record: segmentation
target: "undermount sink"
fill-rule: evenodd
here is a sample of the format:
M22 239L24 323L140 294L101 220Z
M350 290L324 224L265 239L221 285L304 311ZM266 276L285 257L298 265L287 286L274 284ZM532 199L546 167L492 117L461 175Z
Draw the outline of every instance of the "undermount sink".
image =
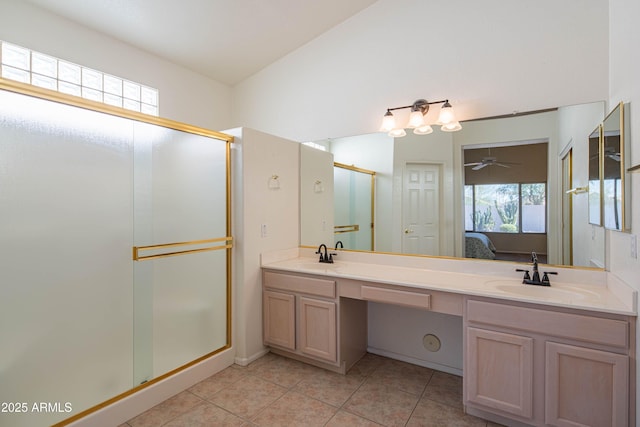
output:
M520 296L549 299L568 301L572 301L599 298L599 293L579 287L563 286L548 286L526 285L521 283L517 283L513 280L492 280L485 283L499 291Z
M330 263L310 262L304 262L306 263L301 263L296 265L298 268L312 270L322 270L333 269L337 266L336 265L335 263Z

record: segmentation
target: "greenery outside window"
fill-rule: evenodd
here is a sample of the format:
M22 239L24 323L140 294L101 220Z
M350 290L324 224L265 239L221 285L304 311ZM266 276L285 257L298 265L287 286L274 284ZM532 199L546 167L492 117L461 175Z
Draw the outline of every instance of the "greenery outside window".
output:
M546 183L508 183L506 184L472 185L465 185L465 229L469 231L510 233L546 233Z

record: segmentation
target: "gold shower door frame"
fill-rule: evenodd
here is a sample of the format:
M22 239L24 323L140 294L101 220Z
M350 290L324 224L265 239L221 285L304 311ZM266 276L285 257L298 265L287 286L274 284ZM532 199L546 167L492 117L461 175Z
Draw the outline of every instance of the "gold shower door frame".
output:
M120 400L207 359L231 347L232 343L232 303L231 299L232 291L231 287L232 279L232 255L233 239L231 235L231 162L230 155L233 136L171 120L111 106L104 104L19 82L6 79L0 77L0 90L11 92L88 110L197 135L225 142L226 148L226 236L212 238L186 242L166 243L148 246L132 247L132 262L137 262L166 257L184 255L194 253L219 250L226 250L226 343L221 347L200 357L94 406L80 412L54 425L54 427L67 425ZM170 248L189 247L198 246L191 249L173 250L169 252L163 251ZM140 254L152 251L156 251L149 255Z
M371 223L370 221L371 240L370 244L371 246L370 250L375 251L375 182L376 172L374 171L358 167L337 162L334 162L334 167L368 175L370 175L370 213ZM345 224L343 225L334 225L334 234L339 234L357 232L361 230L359 224Z

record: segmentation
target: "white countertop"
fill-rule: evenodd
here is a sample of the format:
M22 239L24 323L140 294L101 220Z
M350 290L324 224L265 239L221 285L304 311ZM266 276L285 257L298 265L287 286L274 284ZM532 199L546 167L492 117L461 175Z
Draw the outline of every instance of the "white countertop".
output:
M558 271L558 275L550 275L551 287L522 285L522 273L515 272L515 268L527 268L527 265L469 260L405 256L401 255L339 251L333 264L319 263L314 251L306 248L295 248L262 255L262 267L275 270L373 282L468 295L489 297L515 301L633 316L637 315L636 291L609 273L601 271L540 265L540 275L544 271Z

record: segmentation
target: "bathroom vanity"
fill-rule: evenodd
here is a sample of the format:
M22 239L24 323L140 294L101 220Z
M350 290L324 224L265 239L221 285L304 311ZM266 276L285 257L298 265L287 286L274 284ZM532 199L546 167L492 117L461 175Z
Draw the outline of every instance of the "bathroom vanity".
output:
M565 425L628 426L630 395L630 373L633 350L631 345L634 323L629 317L574 310L557 310L549 307L500 301L486 298L465 298L464 328L466 351L464 359L464 401L468 412L483 416L483 411L503 415L508 414L507 418L521 421L528 424L561 426Z
M369 301L433 311L463 317L464 404L466 412L509 425L569 425L628 426L635 417L635 319L637 312L635 290L602 272L603 283L594 283L584 271L565 269L550 288L521 285L521 279L508 263L498 268L483 262L340 252L339 260L332 264L319 263L310 252L302 248L263 256L263 300L264 342L274 352L344 374L367 352L367 305Z

